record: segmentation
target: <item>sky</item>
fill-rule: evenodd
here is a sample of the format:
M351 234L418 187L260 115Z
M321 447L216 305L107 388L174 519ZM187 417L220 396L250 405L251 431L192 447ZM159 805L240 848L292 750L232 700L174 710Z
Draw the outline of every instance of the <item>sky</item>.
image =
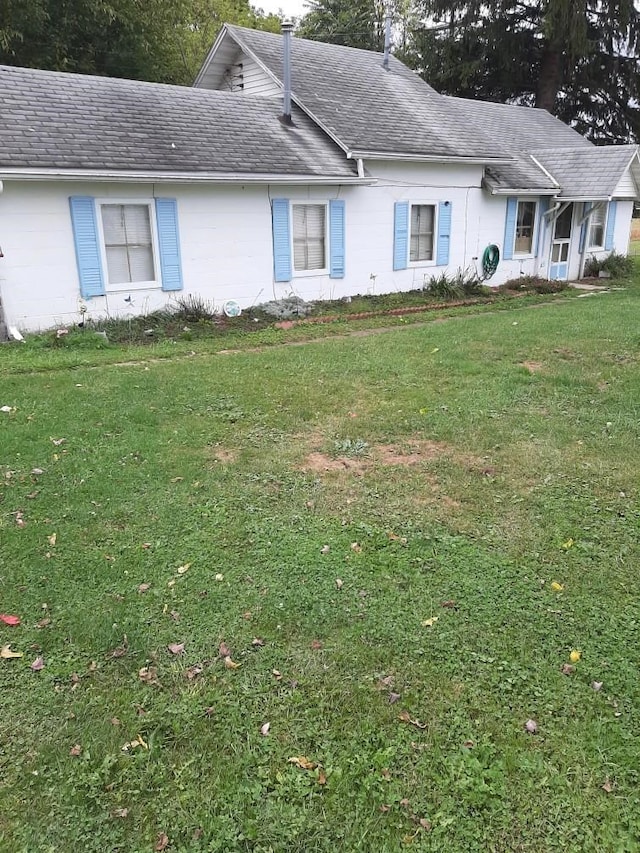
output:
M296 17L300 17L308 11L303 0L256 0L251 4L257 8L262 8L264 12L277 14L281 9L285 14L285 16Z

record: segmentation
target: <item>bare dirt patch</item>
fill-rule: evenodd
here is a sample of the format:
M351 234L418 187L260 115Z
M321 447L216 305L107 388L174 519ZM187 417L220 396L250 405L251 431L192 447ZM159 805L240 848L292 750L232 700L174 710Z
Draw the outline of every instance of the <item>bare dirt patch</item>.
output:
M332 456L319 451L310 452L301 464L301 470L319 473L328 472L350 472L357 475L376 466L411 466L445 457L452 458L459 462L459 454L451 447L445 444L426 440L413 440L404 444L378 445L371 446L367 455L354 457L348 456ZM464 462L476 461L470 460L465 457Z
M219 446L217 446L212 449L212 457L214 460L223 464L231 464L235 462L237 458L237 455L235 451Z
M545 368L541 362L531 361L525 361L519 364L533 374L539 372Z

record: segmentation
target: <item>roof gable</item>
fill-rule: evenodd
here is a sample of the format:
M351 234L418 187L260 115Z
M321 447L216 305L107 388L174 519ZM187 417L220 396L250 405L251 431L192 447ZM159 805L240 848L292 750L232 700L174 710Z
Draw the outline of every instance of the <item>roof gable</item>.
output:
M531 152L532 159L553 175L561 188L558 198L568 200L610 200L616 193L616 189L624 176L631 172L635 179L636 191L640 174L640 164L638 158L638 148L633 145L599 147L594 146L571 149L548 149Z

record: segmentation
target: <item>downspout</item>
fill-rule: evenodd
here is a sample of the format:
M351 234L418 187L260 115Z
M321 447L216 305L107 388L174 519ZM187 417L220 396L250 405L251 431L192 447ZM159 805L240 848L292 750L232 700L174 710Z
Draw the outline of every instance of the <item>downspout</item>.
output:
M292 33L294 26L292 22L287 20L282 22L281 28L283 39L283 86L284 90L283 97L283 114L281 120L286 124L292 125L291 108L291 45Z

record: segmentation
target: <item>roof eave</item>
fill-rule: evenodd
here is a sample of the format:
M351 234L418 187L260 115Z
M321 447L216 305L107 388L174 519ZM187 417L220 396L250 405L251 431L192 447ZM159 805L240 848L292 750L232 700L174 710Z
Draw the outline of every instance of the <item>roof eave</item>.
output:
M327 175L296 175L276 173L248 173L145 171L98 170L50 168L45 169L27 168L0 168L0 180L22 180L26 181L49 180L92 181L99 182L122 181L141 183L152 183L160 181L181 184L280 184L299 185L371 185L377 183L377 179L370 177Z
M346 151L348 159L381 160L419 162L456 163L474 165L507 165L513 163L514 159L479 157L470 157L455 155L420 154L396 152L381 152L350 149Z
M490 190L490 194L494 196L536 196L556 196L558 191L557 188L518 188L514 187L508 188L494 188L486 187Z

